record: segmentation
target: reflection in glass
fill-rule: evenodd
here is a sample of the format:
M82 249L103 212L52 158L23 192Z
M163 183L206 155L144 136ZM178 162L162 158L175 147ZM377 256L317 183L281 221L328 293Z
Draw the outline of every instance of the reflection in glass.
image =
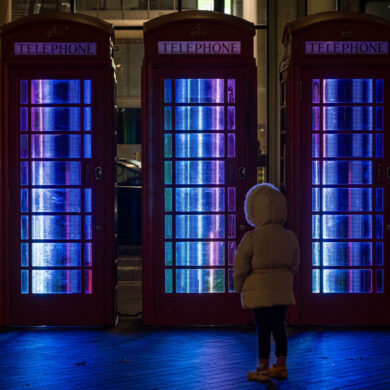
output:
M224 130L224 106L176 106L175 110L176 130Z
M74 188L46 188L42 189L38 188L32 188L32 211L45 213L52 212L81 212L81 190Z
M323 103L373 103L373 79L323 79Z
M57 239L81 239L81 217L78 215L32 215L32 239L36 240Z
M372 188L322 188L322 211L340 211L367 212L372 211Z
M176 269L176 293L221 293L225 292L225 277L223 269Z
M80 107L31 107L31 131L80 131Z
M173 284L172 273L172 269L165 269L165 293L172 293L173 291Z
M74 161L31 161L32 171L32 185L80 185L81 180L80 171L80 162Z
M205 133L201 134L175 134L175 156L178 158L201 158L220 157L224 157L225 152L224 149L224 134L216 134Z
M364 269L350 269L348 270L344 269L340 270L330 269L323 269L323 281L324 293L368 293L372 292L372 271Z
M31 104L80 104L80 80L54 80L44 79L42 80L31 80Z
M369 131L373 129L373 118L372 107L366 106L329 106L327 107L323 107L323 112L324 130L334 131L337 130L364 130Z
M176 103L224 103L224 79L177 79L176 84L175 97Z
M81 293L81 270L32 270L32 294L66 294Z
M225 174L224 165L224 161L176 161L176 175L175 173L176 184L180 185L193 184L224 184L224 178ZM168 182L166 179L166 185Z
M372 146L373 146L371 134L325 134L323 140L323 149L324 157L333 158L331 157L339 158L354 157L352 158L361 157L372 157Z
M31 142L32 158L80 158L80 135L31 135Z
M372 242L322 242L323 250L323 266L372 266Z
M81 266L81 243L52 243L46 242L44 243L32 243L32 267L76 267Z
M176 188L176 211L181 212L200 212L204 211L208 212L219 211L224 211L225 201L225 188Z
M327 239L372 239L372 215L358 215L354 214L352 215L323 215L322 234L322 238Z
M233 269L229 268L228 271L228 292L233 293L235 292L234 283L234 274Z
M182 242L180 241L176 243L176 266L217 266L225 264L225 246L224 242L217 241L207 242L198 241L196 242Z
M194 238L192 239L201 238L225 238L225 215L176 215L176 238L179 239Z
M365 185L372 184L372 161L323 161L323 184L328 185L335 185L339 184L342 185L346 184L361 185L361 184Z

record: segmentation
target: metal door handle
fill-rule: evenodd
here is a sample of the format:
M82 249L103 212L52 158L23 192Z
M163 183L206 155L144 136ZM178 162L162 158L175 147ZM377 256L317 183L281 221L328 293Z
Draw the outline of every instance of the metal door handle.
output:
M97 181L100 181L102 178L102 168L100 167L96 167L95 170L95 177Z
M246 175L246 168L244 167L240 167L239 170L239 177L240 179L244 179Z

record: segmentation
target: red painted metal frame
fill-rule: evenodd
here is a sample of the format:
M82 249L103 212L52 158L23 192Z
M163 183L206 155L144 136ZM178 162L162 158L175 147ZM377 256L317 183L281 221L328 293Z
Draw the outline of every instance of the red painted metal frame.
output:
M116 173L115 160L116 141L114 134L114 72L110 54L112 49L113 31L111 25L98 19L78 14L56 13L29 16L3 26L2 32L1 91L1 167L2 171L1 192L1 218L2 224L0 240L0 326L17 325L103 325L112 326L115 322L115 291L116 275L115 214L114 210L115 192L114 186ZM95 167L100 166L104 175L102 181L94 183L96 198L93 202L95 258L94 262L95 277L92 296L73 294L67 296L51 295L41 295L25 298L15 292L11 293L15 275L12 271L12 262L19 257L14 255L13 238L17 233L13 229L13 222L18 216L13 212L15 199L10 198L14 187L12 167L14 163L15 150L9 150L9 145L15 145L19 142L12 142L15 113L12 103L16 98L18 86L12 84L21 77L62 78L66 77L89 78L96 82L95 94L92 98L96 114L92 119L96 127L91 131L97 133L93 151L96 157L92 159L91 171L93 180ZM13 56L13 42L97 42L97 55L92 57L78 56Z
M285 53L281 78L287 79L287 134L286 143L287 165L287 194L289 210L288 220L289 226L298 236L301 247L301 269L294 286L298 304L289 311L289 322L294 325L390 325L389 303L390 299L390 268L386 261L390 255L388 230L384 232L385 258L384 294L312 294L311 289L312 249L311 214L311 155L312 151L311 124L311 79L316 78L329 78L336 77L359 78L376 77L385 79L385 110L390 98L388 86L390 82L390 55L384 55L305 55L304 51L305 41L390 41L390 24L386 21L371 15L346 12L327 12L300 19L286 26L284 34ZM385 117L384 132L384 167L389 166L389 156L386 152L390 145L386 130L390 124L389 119ZM382 171L382 185L385 192L384 199L388 198L390 191L390 184ZM385 203L384 225L389 224L390 212Z
M157 18L145 24L145 57L143 67L142 101L143 113L142 151L143 163L143 223L143 323L154 325L183 325L242 324L250 322L250 312L241 310L239 295L235 293L201 294L165 294L164 288L163 205L163 134L157 130L162 128L161 103L161 85L163 78L190 77L198 78L234 77L242 84L241 95L244 101L241 112L236 117L242 117L241 123L246 127L240 129L237 122L236 129L236 139L242 135L241 150L237 150L236 167L243 166L247 167L247 177L237 185L237 226L245 225L248 230L243 212L243 201L247 190L256 183L256 70L253 55L253 37L255 32L253 25L240 19L212 12L189 11L169 15ZM157 55L157 44L158 40L167 41L241 41L242 54L233 56L225 55ZM239 242L244 232L237 229L237 242Z

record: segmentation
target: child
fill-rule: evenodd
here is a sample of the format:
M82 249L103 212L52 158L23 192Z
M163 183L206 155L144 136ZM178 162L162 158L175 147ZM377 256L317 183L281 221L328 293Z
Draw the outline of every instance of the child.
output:
M284 323L286 305L294 304L295 300L292 289L293 276L299 269L299 247L297 239L293 232L286 230L283 226L286 220L287 208L286 198L277 188L270 184L265 183L254 186L250 189L246 197L245 204L246 219L250 225L255 226L255 230L246 233L237 250L234 261L234 280L235 290L241 293L242 307L253 309L257 330L259 358L259 365L256 370L247 374L248 380L267 381L270 377L287 378L288 373L286 365L287 347L287 338ZM269 369L270 344L271 332L275 340L277 362Z

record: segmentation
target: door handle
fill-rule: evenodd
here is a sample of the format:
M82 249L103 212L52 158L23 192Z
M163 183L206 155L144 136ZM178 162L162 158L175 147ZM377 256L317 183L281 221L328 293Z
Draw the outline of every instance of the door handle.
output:
M239 178L241 179L245 179L246 173L246 168L244 167L240 167L239 170Z
M100 167L96 167L95 170L95 177L97 181L100 181L102 178L102 168Z

